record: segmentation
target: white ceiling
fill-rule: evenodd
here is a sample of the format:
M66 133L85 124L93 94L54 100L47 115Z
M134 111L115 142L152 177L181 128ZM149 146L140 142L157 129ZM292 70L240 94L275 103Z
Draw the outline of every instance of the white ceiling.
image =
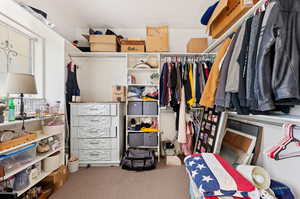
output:
M169 25L170 28L181 29L199 29L204 27L200 25L200 18L206 9L217 0L16 0L21 1L39 9L43 10L48 13L48 19L54 23L57 31L68 39L73 40L76 35L76 31L81 28L94 27L104 27L128 29L144 28L147 25Z

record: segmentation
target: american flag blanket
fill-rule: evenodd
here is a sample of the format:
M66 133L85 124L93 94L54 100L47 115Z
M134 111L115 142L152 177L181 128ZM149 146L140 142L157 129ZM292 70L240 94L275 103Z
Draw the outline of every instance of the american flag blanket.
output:
M191 155L185 158L185 163L186 169L190 177L191 182L193 189L198 191L204 198L209 199L220 199L218 198L227 199L238 199L242 198L247 199L260 199L259 193L255 186L253 185L228 163L220 156L216 154L204 153Z

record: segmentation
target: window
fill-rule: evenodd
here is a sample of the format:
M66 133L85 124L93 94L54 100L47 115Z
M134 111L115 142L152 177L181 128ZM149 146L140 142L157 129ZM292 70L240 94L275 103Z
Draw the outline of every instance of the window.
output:
M3 86L5 82L5 77L8 72L17 73L21 73L34 74L35 76L38 91L38 95L25 95L26 98L44 98L44 38L27 29L16 22L6 18L2 18L0 15L0 96L5 95Z
M5 73L9 72L18 73L25 73L32 74L33 70L33 66L31 62L31 58L32 54L31 49L31 44L32 40L27 36L23 33L17 31L5 25L0 23L0 71Z

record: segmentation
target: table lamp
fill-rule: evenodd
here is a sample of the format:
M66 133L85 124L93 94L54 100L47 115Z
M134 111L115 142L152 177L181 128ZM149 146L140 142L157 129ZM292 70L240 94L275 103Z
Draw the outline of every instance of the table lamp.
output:
M9 94L20 94L21 99L20 114L21 117L23 121L22 129L23 131L25 130L24 119L25 121L24 102L24 94L37 94L37 92L35 80L34 76L30 74L16 73L9 73L7 74L6 85L6 92Z

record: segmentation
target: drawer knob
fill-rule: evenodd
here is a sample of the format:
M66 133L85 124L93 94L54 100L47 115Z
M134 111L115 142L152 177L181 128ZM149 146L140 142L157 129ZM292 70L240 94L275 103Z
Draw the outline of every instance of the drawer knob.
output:
M100 143L98 142L90 142L91 145L98 145Z
M95 153L90 153L90 156L97 156L97 157L101 154Z
M88 110L93 111L98 111L98 109L96 108L91 108Z

